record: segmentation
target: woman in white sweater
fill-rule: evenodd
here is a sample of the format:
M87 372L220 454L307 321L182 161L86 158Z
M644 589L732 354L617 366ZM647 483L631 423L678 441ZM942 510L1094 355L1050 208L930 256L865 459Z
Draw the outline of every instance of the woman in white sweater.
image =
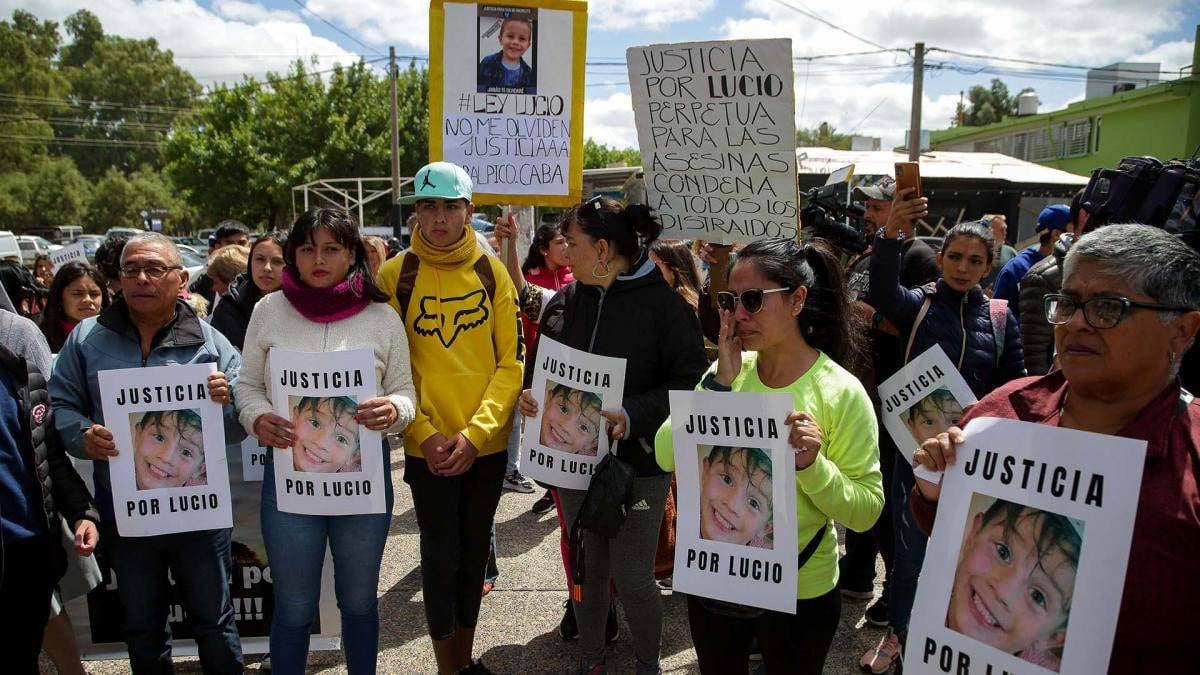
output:
M371 429L389 433L400 433L413 418L415 394L412 381L407 336L398 314L385 304L386 298L369 274L364 244L352 217L340 208L315 208L298 217L287 239L281 292L268 294L255 307L247 329L241 372L235 386L242 425L266 447L293 447L297 436L291 421L273 413L266 359L271 347L310 352L328 352L367 347L374 349L379 396L360 402L354 412L355 420ZM273 578L274 610L270 634L271 669L279 675L299 675L305 671L311 625L318 609L322 565L327 543L333 556L337 602L341 614L343 647L348 670L353 675L376 672L379 626L376 590L394 500L390 476L386 483L386 513L380 514L325 516L288 513L278 510L273 467L265 467L260 521Z

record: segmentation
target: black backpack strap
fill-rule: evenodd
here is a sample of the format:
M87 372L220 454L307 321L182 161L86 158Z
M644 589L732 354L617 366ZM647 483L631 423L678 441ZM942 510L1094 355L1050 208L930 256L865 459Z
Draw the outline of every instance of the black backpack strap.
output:
M797 569L802 568L808 561L816 551L821 541L828 530L829 523L827 520L824 525L819 529L803 550L799 551L798 558Z
M489 302L494 306L494 300L496 288L496 283L494 271L486 253L477 259L473 267L475 272L483 286Z
M410 251L404 254L400 273L397 280L394 295L396 299L402 321L406 321L406 314L419 270L420 258Z

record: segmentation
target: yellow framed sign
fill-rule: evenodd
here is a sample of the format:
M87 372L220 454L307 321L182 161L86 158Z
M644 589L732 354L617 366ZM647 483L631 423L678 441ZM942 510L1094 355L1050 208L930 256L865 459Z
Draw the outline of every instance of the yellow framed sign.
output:
M506 0L496 3L432 0L430 11L430 52L429 135L430 161L448 161L464 167L473 180L475 203L553 206L569 206L580 202L582 192L584 75L586 49L587 3L579 0Z

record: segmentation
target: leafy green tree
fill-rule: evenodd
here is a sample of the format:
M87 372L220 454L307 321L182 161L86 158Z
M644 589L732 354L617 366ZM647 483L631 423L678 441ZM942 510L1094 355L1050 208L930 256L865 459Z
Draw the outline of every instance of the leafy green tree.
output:
M1019 95L1034 90L1030 88L1023 89L1016 95L1010 95L1007 85L998 78L993 78L990 83L990 87L975 85L968 91L966 104L957 104L952 126L983 126L1001 121L1007 116L1016 115Z
M23 10L15 10L11 21L0 21L0 170L22 171L29 168L45 156L47 147L44 139L52 139L55 132L45 118L63 113L67 109L62 100L69 91L69 82L54 66L53 60L60 44L56 23L49 21L39 22L33 15Z
M49 158L38 163L28 175L28 208L24 225L52 226L81 224L92 187L69 158Z
M147 169L136 171L128 177L118 170L112 168L94 185L84 221L89 231L104 232L113 227L142 227L140 212L146 209L166 209L168 213L165 225L168 232L179 232L190 231L196 224L196 211L181 197L176 189L165 176L158 172Z
M837 132L836 128L826 122L822 122L811 129L798 129L796 133L796 141L798 146L805 147L825 147L840 150L849 150L851 146L851 135Z
M585 141L583 157L585 169L605 168L611 165L623 162L628 166L640 166L642 161L639 148L623 148L611 147L596 142L589 137Z

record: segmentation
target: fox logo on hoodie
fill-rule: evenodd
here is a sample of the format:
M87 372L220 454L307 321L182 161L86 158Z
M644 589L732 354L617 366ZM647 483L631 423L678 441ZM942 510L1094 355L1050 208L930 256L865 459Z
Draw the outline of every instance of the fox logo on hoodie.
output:
M420 313L414 321L414 329L417 334L423 336L436 336L445 348L450 348L460 333L484 324L489 318L487 295L483 289L479 289L462 296L440 299L435 296L426 296L420 299Z

